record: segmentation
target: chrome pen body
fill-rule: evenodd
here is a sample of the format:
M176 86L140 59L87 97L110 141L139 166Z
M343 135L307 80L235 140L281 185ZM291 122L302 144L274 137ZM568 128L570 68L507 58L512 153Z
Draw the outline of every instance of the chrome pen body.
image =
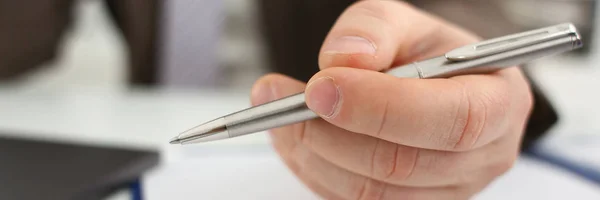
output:
M570 51L581 47L582 43L579 35L572 24L561 24L555 26L511 35L464 46L453 50L444 55L398 67L393 68L384 73L401 78L418 78L422 79L437 78L446 78L459 75L491 73L500 69L514 66L544 57ZM171 140L170 144L189 144L237 137L318 118L319 116L307 107L304 93L300 93L243 110L221 117L185 131Z

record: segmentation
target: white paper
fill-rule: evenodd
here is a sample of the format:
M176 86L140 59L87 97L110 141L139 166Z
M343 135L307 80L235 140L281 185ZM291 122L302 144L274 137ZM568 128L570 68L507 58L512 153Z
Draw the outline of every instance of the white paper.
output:
M149 200L176 199L182 200L191 199L276 199L303 200L320 199L306 188L285 166L271 149L265 144L258 144L236 147L230 146L216 147L193 147L174 152L181 155L173 157L162 166L144 176L143 185L145 197ZM555 200L572 199L600 199L599 187L576 176L549 165L525 158L520 158L511 171L497 180L474 199L481 200L490 200L521 199L525 200L536 199Z

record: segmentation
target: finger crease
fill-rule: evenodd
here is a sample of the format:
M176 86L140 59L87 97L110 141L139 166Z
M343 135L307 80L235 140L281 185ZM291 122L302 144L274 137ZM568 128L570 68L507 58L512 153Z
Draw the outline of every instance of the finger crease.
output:
M371 157L371 167L370 172L371 176L374 176L375 172L374 173L375 169L375 158L378 147L381 140L377 140L376 144Z
M411 167L407 174L406 175L404 179L405 179L405 180L410 178L413 174L416 168L417 163L418 163L420 151L420 149L416 149L415 151L416 151L414 158L414 162L413 162Z
M311 122L309 121L306 122L305 121L301 127L301 130L299 132L298 141L296 142L308 145L309 143L306 138L306 130L308 130L308 124Z
M383 184L383 186L381 186L381 188L376 198L373 199L378 200L384 199L383 198L384 194L387 188L388 184Z
M480 126L475 133L476 133L475 137L473 141L470 145L469 147L472 148L476 145L480 137L481 136L487 120L488 107L486 106L484 106L483 112L483 116L482 120L480 124L481 124Z
M367 186L369 182L369 180L370 179L366 178L362 185L360 189L357 198L358 196L357 200L362 200L364 195L365 195L365 193Z
M387 120L387 116L389 104L389 101L386 100L385 102L383 114L381 118L381 121L375 136L378 137L380 136L382 132Z
M452 125L449 133L446 137L445 139L450 140L452 139L452 133L454 133L455 128L458 123L460 123L460 119L459 117L460 113L460 109L465 98L464 91L463 94L461 98L460 99L458 106L457 105L453 116L454 121ZM454 149L459 144L462 139L462 134L457 143L455 144Z
M466 121L460 132L460 135L458 140L454 145L453 149L457 149L464 139L465 135L468 131L469 126L471 121L471 101L469 98L467 92L466 94L466 89L463 89L463 97L460 99L465 99L466 105L467 114ZM451 132L455 131L454 130L454 126L452 130L451 128ZM455 118L458 119L458 117Z
M385 179L389 179L395 172L396 174L397 160L398 162L397 158L399 149L399 145L397 144L396 143L395 148L394 155L392 160L393 162L391 169L387 174L385 178Z
M307 124L310 122L306 122L301 126L300 127L299 136L299 140L294 143L294 147L292 149L289 153L290 157L290 161L296 164L298 170L297 172L298 174L302 174L303 169L299 163L298 165L298 162L294 155L296 155L295 152L296 151L300 148L302 148L302 143L304 136L305 132L307 129Z

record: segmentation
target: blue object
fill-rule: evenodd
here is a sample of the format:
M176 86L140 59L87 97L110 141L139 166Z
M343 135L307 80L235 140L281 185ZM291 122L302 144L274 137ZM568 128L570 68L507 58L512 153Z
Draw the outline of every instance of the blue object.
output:
M600 169L595 169L592 167L577 163L561 157L544 151L537 148L531 148L524 152L532 157L559 167L579 176L591 181L595 183L600 186Z
M134 200L143 200L142 189L141 183L139 179L137 179L132 183L130 184L131 194L131 199Z

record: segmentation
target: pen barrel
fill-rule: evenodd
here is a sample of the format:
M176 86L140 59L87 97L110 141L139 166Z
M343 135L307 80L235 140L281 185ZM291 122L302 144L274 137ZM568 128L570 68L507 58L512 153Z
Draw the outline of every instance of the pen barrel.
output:
M262 131L293 124L317 118L319 116L306 106L304 93L300 93L257 106L229 115L225 117L226 124L230 137L235 137Z

